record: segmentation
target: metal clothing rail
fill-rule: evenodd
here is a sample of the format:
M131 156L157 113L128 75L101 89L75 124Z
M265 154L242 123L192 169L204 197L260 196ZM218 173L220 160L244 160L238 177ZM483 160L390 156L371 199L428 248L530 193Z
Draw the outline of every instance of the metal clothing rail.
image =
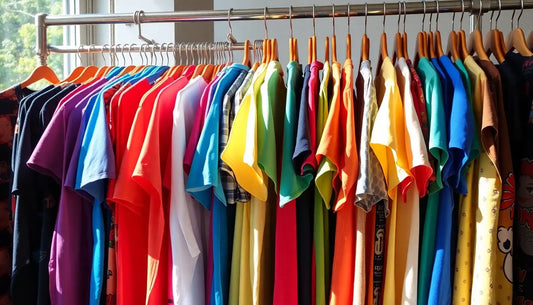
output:
M398 2L387 2L383 3L342 5L335 5L334 14L331 5L323 6L307 6L291 7L291 14L288 7L244 9L187 11L173 12L148 12L142 14L131 13L64 15L49 16L45 14L39 14L35 16L36 30L36 52L42 65L46 64L46 59L49 52L76 53L79 48L72 46L54 47L47 44L46 35L48 26L100 24L165 23L181 22L214 21L267 20L311 18L352 17L389 15L398 15L400 10ZM465 12L478 16L489 11L502 10L516 10L533 8L533 0L469 0L464 1L428 1L406 2L400 14L409 14Z

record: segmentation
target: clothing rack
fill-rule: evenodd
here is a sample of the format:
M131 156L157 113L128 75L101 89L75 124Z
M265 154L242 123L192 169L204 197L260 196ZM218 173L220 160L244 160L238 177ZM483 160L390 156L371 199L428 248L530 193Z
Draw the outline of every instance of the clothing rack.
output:
M48 53L80 53L80 47L74 46L53 46L47 44L47 27L52 26L102 24L128 24L215 21L269 20L313 18L349 17L376 16L406 14L420 14L466 12L470 14L470 23L471 29L480 29L479 18L485 12L499 10L520 10L533 8L533 0L514 0L510 1L498 0L444 1L429 1L405 2L404 9L399 8L398 2L389 2L369 4L335 5L333 11L331 5L323 6L310 6L242 9L185 11L175 12L148 12L140 14L139 11L132 13L99 14L61 15L55 15L39 14L35 16L36 34L36 52L41 65L46 65ZM82 48L81 53L111 52L103 46L93 46ZM161 45L154 45L153 51L161 51ZM230 49L243 48L240 44Z

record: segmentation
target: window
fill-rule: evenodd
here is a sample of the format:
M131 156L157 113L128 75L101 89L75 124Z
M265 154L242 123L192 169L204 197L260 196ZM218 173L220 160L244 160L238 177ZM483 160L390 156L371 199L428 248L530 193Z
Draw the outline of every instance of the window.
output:
M38 60L35 54L35 23L34 15L40 12L46 12L50 14L63 14L64 10L63 0L24 0L20 1L12 0L0 0L0 21L2 25L0 28L0 91L25 79L35 68L38 64ZM63 76L63 71L64 59L63 55L55 54L50 54L47 63L56 73L61 80ZM48 27L48 42L52 44L63 44L63 27Z

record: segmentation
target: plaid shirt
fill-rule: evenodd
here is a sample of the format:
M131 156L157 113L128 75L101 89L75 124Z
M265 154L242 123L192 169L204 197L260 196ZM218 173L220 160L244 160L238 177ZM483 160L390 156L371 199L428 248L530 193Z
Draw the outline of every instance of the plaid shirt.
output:
M250 86L254 71L250 70L250 72L242 71L225 95L222 106L222 117L220 123L219 148L220 154L224 150L227 144L234 119L245 93ZM219 168L221 180L225 195L228 204L234 204L237 202L248 202L251 198L250 194L241 187L237 182L233 172L229 166L220 159Z

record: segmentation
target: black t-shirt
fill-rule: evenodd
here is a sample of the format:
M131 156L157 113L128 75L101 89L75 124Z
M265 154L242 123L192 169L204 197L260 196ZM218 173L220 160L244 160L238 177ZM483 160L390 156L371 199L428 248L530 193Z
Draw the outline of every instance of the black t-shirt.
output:
M513 264L514 270L514 290L515 304L525 304L533 302L533 253L533 125L533 57L524 57L515 53L508 53L506 57L513 69L515 76L519 77L517 86L512 87L518 91L517 97L510 94L504 96L505 104L512 109L508 115L515 115L511 118L510 127L510 135L513 157L513 162L518 169L516 175L517 179L516 208L514 223ZM511 69L505 68L510 71L502 74L502 78L511 73ZM511 78L511 81L516 81L516 78ZM510 89L504 86L504 90Z
M43 133L48 122L43 122L40 115L43 105L50 101L57 103L66 95L74 89L76 85L69 85L64 88L59 86L48 88L21 103L19 114L19 129L17 137L17 146L13 153L13 183L12 190L16 200L14 235L14 265L11 286L11 291L14 304L50 304L48 266L52 238L57 212L57 206L60 190L59 185L49 177L38 174L27 167L26 163Z

